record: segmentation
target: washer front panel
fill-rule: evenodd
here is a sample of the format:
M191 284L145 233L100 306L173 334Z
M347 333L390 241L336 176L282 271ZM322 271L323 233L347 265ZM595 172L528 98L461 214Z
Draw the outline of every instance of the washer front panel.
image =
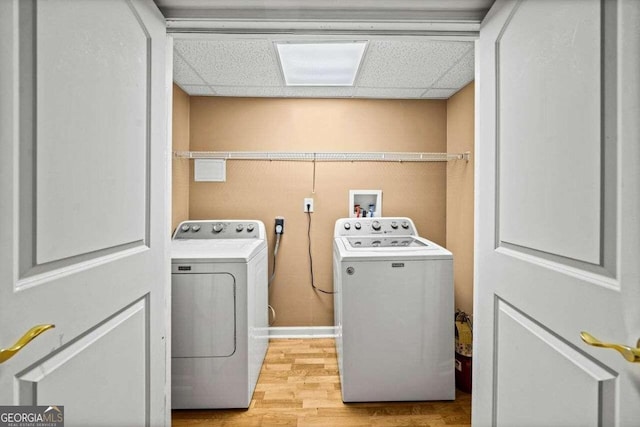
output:
M341 306L342 310L342 390L344 402L384 401L449 400L454 399L454 322L450 320L453 312L452 260L407 260L395 262L364 261L360 262L342 262Z

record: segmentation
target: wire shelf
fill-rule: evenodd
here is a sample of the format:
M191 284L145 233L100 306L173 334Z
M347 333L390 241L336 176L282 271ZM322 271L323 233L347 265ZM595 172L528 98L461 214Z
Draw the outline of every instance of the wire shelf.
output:
M291 161L334 162L445 162L455 160L470 161L470 152L460 153L438 153L416 152L258 152L240 151L236 152L230 151L175 151L173 157L187 159L213 159L236 160Z

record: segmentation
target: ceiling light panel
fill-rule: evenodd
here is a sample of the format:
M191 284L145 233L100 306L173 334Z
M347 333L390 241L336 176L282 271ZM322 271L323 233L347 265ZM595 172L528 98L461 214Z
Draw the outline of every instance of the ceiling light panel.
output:
M279 58L286 86L353 86L367 45L367 41L354 41L349 42L305 43L275 43Z
M427 40L423 41L397 41L377 40L370 43L359 81L359 85L364 87L411 88L428 88L439 79L452 67L474 46L474 42L455 42Z

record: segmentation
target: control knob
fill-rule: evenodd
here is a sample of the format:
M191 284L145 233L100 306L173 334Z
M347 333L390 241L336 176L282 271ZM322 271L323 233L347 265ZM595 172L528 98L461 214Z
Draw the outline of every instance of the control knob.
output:
M218 233L222 231L223 229L223 225L221 223L217 223L213 225L213 232Z
M358 222L357 222L355 224L354 223L355 229L360 230L361 228L361 224Z
M350 223L344 223L344 228L345 230L349 230L351 227Z
M244 228L243 224L238 224L236 227L236 231L239 232L241 232Z
M185 224L181 226L181 231L186 232L190 229L190 226L187 224Z
M252 232L254 229L254 224L248 224L246 228L247 232Z
M397 222L393 221L392 220L391 225L392 229L397 229L398 227L398 226Z
M402 225L402 228L407 229L409 228L409 223L407 221L403 221L401 225Z
M378 231L381 229L381 225L379 221L376 220L372 222L372 226L373 230Z
M193 232L197 232L201 229L200 225L196 225L198 224L194 225L191 228Z

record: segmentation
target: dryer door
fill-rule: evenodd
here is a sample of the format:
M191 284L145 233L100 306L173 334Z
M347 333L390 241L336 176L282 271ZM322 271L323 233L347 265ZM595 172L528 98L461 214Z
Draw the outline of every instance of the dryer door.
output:
M235 277L230 274L226 273L192 273L188 274L172 274L172 358L211 357L227 357L234 354L236 347Z

